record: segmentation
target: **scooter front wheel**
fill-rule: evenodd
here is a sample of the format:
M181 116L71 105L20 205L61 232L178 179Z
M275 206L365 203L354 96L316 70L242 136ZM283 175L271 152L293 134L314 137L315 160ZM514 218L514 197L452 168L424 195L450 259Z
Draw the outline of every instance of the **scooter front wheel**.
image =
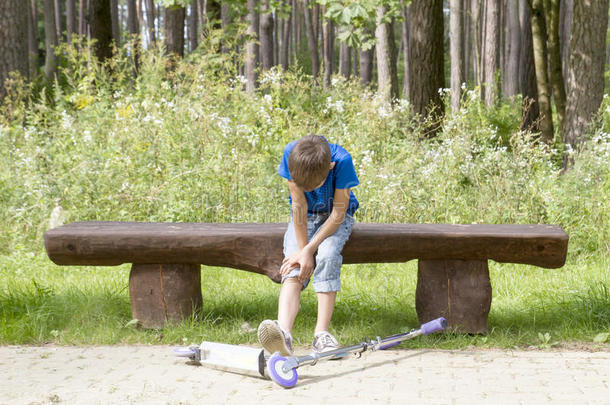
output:
M269 358L268 365L269 374L272 380L282 387L287 388L291 388L295 386L297 382L298 378L298 374L295 368L291 369L287 372L283 371L283 366L287 359L278 352L276 352Z

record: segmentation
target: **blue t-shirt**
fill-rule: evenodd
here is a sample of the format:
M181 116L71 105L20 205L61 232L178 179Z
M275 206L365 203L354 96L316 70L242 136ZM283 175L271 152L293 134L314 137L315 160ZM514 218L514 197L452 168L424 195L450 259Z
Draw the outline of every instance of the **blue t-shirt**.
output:
M344 189L356 187L359 183L351 156L345 149L338 145L329 143L331 154L331 162L336 162L334 167L330 171L323 185L315 190L304 193L308 204L308 214L321 213L331 213L333 205L333 200L335 189ZM289 156L297 141L293 141L284 147L283 157L277 173L282 177L292 181L289 170L288 162ZM350 199L346 213L353 216L359 204L352 191L350 191ZM289 197L290 205L293 200Z

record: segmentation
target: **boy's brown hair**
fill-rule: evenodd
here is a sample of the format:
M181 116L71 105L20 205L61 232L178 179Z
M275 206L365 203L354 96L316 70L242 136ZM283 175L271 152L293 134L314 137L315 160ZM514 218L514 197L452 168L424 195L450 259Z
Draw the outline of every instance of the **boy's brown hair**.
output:
M288 163L290 174L297 186L305 190L312 190L320 184L326 177L329 171L331 160L331 154L329 144L323 137L314 135L307 135L297 141L289 156Z

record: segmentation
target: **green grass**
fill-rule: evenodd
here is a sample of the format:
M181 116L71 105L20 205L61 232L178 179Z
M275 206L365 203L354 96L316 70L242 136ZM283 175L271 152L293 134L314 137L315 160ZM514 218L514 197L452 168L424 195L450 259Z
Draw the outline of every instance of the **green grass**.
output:
M540 145L533 134L519 132L520 100L508 101L486 109L475 90L466 91L461 112L445 116L442 133L430 140L421 133L425 123L409 114L409 104L403 100L391 107L356 82L337 81L330 90L312 86L310 78L299 71L262 74L260 91L253 96L245 94L233 67L201 50L170 70L159 51L143 52L140 74L135 80L123 49L110 72L99 67L86 53L66 48L61 55L66 72L55 85L40 92L16 80L0 111L0 343L110 344L115 343L179 343L206 340L255 344L254 329L263 318L275 318L278 286L260 275L229 269L202 269L203 311L199 317L158 331L142 331L129 324L128 268L57 267L42 252L43 231L63 222L92 220L194 222L271 222L288 220L287 186L275 173L284 144L314 131L345 147L352 155L361 184L354 190L361 204L357 222L558 224L570 235L568 262L562 269L548 270L520 265L491 264L493 299L488 336L442 335L417 339L407 345L447 347L549 347L555 342L590 342L610 331L610 262L610 98L605 96L597 129L586 135L585 149L575 154L575 166L565 174L561 170L563 145ZM414 303L417 265L413 263L346 266L332 327L342 342L358 341L365 336L393 334L417 325ZM316 314L315 293L306 291L294 333L298 344L308 345Z
M238 270L208 267L202 267L203 312L195 319L189 319L161 330L141 330L129 324L131 319L128 290L129 266L109 267L60 267L49 262L45 255L23 253L22 257L0 256L0 344L39 344L49 342L61 344L120 344L147 343L174 344L194 343L204 340L244 344L256 344L256 334L254 330L262 319L275 317L279 286L263 276ZM591 347L609 347L608 343L594 343L595 336L610 331L610 262L602 261L594 263L571 263L561 269L547 270L529 266L491 263L490 268L493 298L489 322L490 332L483 336L447 334L424 337L405 343L405 347L465 348L474 346L483 348L544 347L545 342L538 335L548 333L552 341L567 344L571 342L586 343ZM345 265L342 274L343 291L339 294L331 329L343 343L357 342L366 337L384 336L408 330L418 325L414 308L417 264L413 261L405 264ZM295 326L294 335L297 345L309 345L316 315L316 296L309 288L303 295L301 310Z

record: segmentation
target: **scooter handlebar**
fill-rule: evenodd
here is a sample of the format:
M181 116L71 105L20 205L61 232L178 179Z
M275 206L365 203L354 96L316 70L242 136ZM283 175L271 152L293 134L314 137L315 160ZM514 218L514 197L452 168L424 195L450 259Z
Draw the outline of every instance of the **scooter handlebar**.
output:
M428 335L436 332L444 330L447 326L447 322L445 318L441 317L421 325L420 329L424 335Z

